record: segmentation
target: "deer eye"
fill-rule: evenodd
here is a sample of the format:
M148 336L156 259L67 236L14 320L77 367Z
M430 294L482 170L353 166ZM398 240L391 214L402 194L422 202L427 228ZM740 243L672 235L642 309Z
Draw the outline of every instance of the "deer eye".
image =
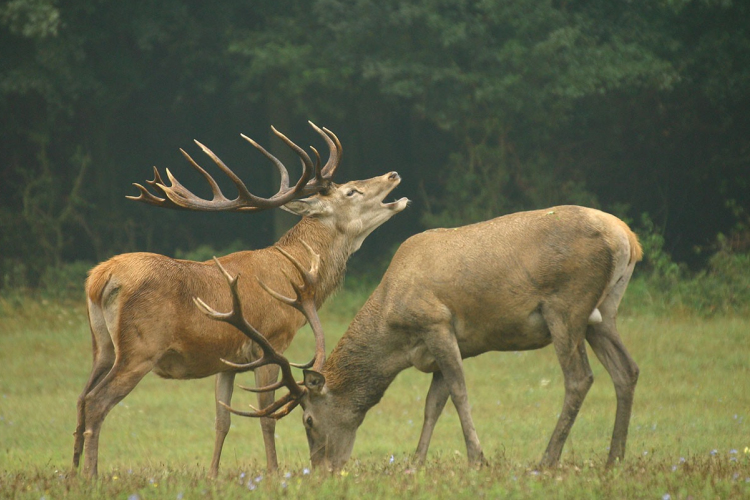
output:
M310 428L312 428L313 424L313 420L311 416L308 416L306 420L306 425Z
M356 191L357 190L351 189L346 193L346 196L350 197L354 195Z

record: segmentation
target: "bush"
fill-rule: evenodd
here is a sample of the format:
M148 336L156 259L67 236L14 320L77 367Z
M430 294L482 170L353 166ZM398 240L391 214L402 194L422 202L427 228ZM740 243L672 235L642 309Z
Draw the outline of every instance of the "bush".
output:
M84 297L84 284L88 271L93 267L93 263L82 261L77 261L64 264L58 267L48 267L43 274L40 280L39 289L40 293L46 297L58 299L78 299Z
M236 240L226 247L219 249L207 244L200 245L194 249L185 251L177 249L175 253L175 258L202 262L210 260L215 256L220 257L232 253L248 249L246 245L240 240Z
M686 266L676 263L664 249L664 238L648 216L643 214L638 232L644 252L644 262L637 267L637 272L625 296L625 306L627 310L667 313L680 311L708 316L719 313L728 314L750 314L750 249L735 243L746 240L733 233L729 238L719 234L712 248L714 252L709 259L707 268L698 272L691 272ZM744 231L744 226L739 226L739 230Z

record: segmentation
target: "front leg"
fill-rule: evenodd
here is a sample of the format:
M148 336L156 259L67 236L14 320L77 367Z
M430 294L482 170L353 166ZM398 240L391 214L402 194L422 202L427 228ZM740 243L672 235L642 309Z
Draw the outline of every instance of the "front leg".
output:
M431 438L437 421L443 410L449 396L450 392L441 371L437 371L433 373L433 378L426 398L424 414L424 422L419 441L415 455L415 460L417 464L421 465L425 462Z
M482 465L486 463L473 422L464 376L462 359L455 335L450 327L446 325L434 325L425 335L424 342L430 352L434 357L444 378L444 382L447 387L460 419L467 449L467 457L470 465Z
M213 456L210 468L210 477L215 478L218 476L220 458L225 438L230 428L231 420L231 414L219 401L231 406L231 403L236 372L219 372L216 377L215 392L216 408L215 431L215 444Z
M261 418L260 421L265 447L267 462L267 471L272 472L278 470L278 463L275 442L275 434L276 420L271 418ZM279 366L275 364L271 364L258 368L254 371L256 383L256 387L265 387L277 381L279 372ZM271 404L275 401L274 392L264 392L258 394L259 408L264 408Z

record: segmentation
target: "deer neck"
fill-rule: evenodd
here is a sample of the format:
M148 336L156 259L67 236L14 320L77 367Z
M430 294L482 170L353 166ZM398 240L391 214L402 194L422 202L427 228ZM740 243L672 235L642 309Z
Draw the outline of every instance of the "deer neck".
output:
M347 262L352 252L350 239L332 225L310 217L304 217L286 233L281 238L274 246L282 248L291 254L299 258L304 258L303 262L308 262L307 251L304 246L305 242L320 256L319 287L316 294L316 300L318 307L333 293L337 290L342 283L345 274Z
M323 370L328 390L353 412L363 418L366 412L379 402L386 390L401 371L410 366L408 362L404 362L398 343L390 334L374 301L369 300L360 311L325 363Z

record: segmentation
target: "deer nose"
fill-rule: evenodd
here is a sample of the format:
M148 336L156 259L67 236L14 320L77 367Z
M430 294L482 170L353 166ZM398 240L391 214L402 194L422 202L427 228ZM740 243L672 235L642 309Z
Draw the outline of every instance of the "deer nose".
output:
M388 177L389 180L396 180L400 179L400 177L398 173L394 171L389 174Z

